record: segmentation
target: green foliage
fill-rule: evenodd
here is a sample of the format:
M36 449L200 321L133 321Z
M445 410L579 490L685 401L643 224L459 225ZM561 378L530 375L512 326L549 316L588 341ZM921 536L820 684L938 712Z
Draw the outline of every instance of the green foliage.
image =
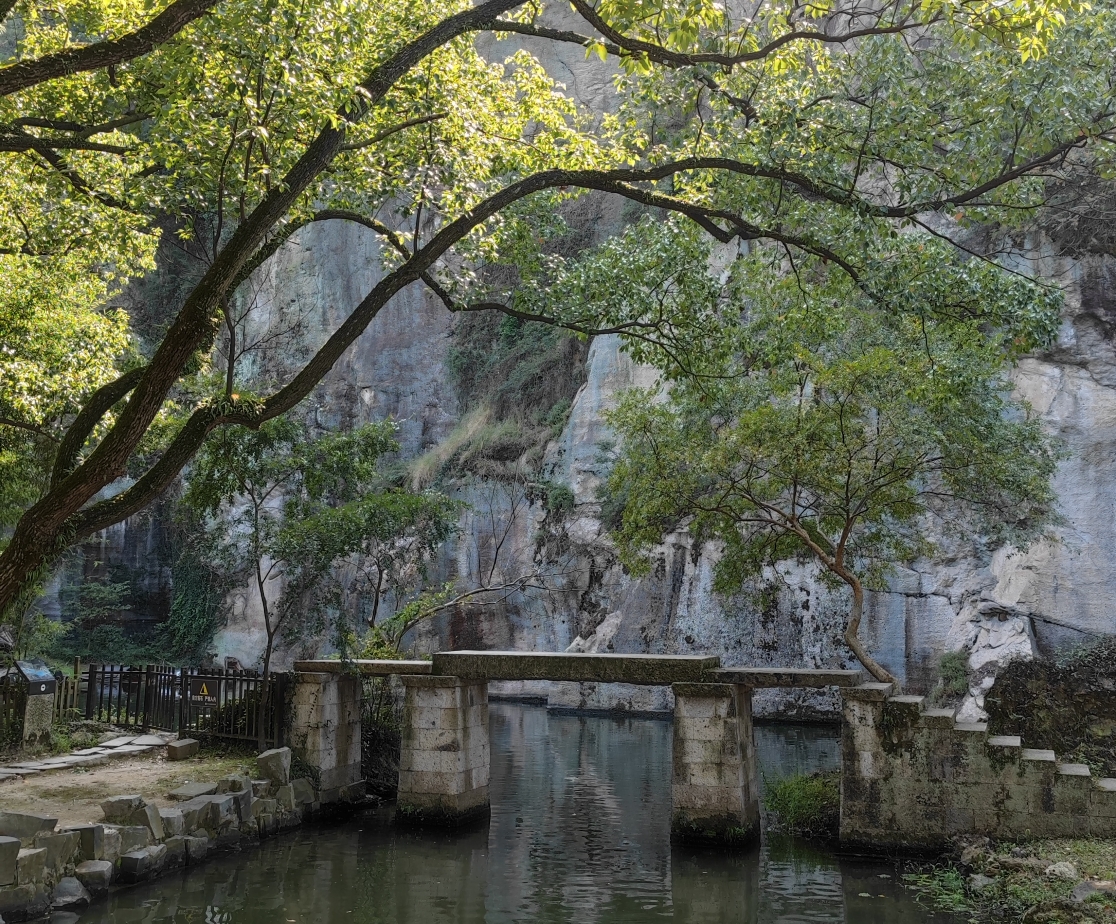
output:
M765 778L763 801L765 808L776 816L778 826L787 832L808 837L835 838L838 832L840 808L840 770L821 773L805 774L773 780Z
M148 663L161 663L168 660L167 652L160 647L154 632L141 630L129 631L119 626L104 624L87 629L78 624L71 624L68 631L56 641L50 653L54 659L69 662L78 657L87 662L110 664L137 665Z
M545 508L549 514L560 516L570 513L574 508L576 499L574 493L567 485L558 483L550 483L546 485Z
M939 660L939 677L941 681L943 693L951 697L960 697L968 694L969 686L968 652L963 651L944 653Z
M166 622L159 629L167 660L179 665L199 665L206 659L209 645L219 624L225 597L230 588L229 577L204 556L203 551L208 534L196 522L193 527L198 530L197 538L179 552L172 569L172 581L174 593Z
M263 609L267 642L263 657L266 668L278 633L292 639L333 626L339 647L347 651L353 644L348 621L354 616L374 627L388 598L398 602L409 589L425 581L427 564L454 529L460 504L434 492L414 493L391 487L378 465L381 456L398 449L391 421L312 439L300 424L281 417L257 431L222 431L209 442L199 456L184 496L184 505L206 523L208 546L215 551L206 558L218 591L237 578L253 586ZM205 609L195 610L194 623L177 623L190 637L200 639L210 624L209 608L218 605L215 595L203 598ZM214 594L210 583L204 593Z

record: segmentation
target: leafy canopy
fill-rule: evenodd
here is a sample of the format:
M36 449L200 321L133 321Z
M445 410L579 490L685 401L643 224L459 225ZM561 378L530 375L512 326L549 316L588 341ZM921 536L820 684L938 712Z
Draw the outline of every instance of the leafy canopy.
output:
M395 293L413 282L425 286L454 311L493 309L564 325L585 334L614 329L679 358L694 372L733 351L706 350L705 323L691 312L662 313L648 301L572 302L553 310L539 296L554 285L575 288L577 272L558 252L567 233L560 206L587 189L684 216L713 240L779 254L752 264L754 291L777 286L788 268L807 290L835 273L880 310L1002 326L998 312L1031 317L1015 350L1040 339L1048 313L1041 291L957 255L965 228L986 221L1017 228L1070 158L1101 167L1114 131L1109 68L1116 30L1110 2L1086 11L1078 0L889 0L869 5L780 1L721 5L705 0L574 0L582 32L550 28L533 5L507 0L324 0L225 0L208 9L197 0L177 0L162 12L188 9L193 17L143 50L95 57L146 24L153 11L141 0L17 0L6 65L0 68L0 247L5 277L37 274L59 293L86 275L104 288L83 305L106 304L123 281L149 270L158 242L169 235L198 262L197 282L153 312L174 319L160 343L143 344L144 372L77 398L87 415L63 415L69 438L50 484L20 473L27 509L0 556L0 607L6 608L62 547L139 511L168 487L212 430L277 420L304 399ZM383 273L357 305L340 306L345 321L296 371L248 399L259 358L221 347L223 313L248 294L248 280L301 226L326 219L359 223L382 242ZM599 51L619 65L615 98L596 110L576 101L527 51L474 41L478 32ZM97 496L124 471L135 480L118 494ZM107 346L98 355L124 372L123 352Z

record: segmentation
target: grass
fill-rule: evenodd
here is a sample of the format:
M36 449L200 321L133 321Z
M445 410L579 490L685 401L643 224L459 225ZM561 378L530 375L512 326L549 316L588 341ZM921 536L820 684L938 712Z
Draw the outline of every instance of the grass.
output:
M772 780L765 778L763 803L768 812L775 816L774 821L777 827L789 833L807 837L830 838L837 836L839 823L840 803L840 771L830 771L821 773L807 774Z
M1031 842L1023 845L1005 843L978 851L967 869L951 863L920 867L902 876L904 884L917 893L921 901L939 910L964 915L970 922L1003 921L1012 924L1116 924L1116 894L1096 893L1084 902L1072 902L1070 896L1078 881L1044 876L1042 868L1060 862L1072 862L1082 878L1111 880L1116 874L1116 842L1093 839L1057 839ZM969 877L976 873L991 880L980 887ZM1031 868L1018 868L1029 860L1036 861Z

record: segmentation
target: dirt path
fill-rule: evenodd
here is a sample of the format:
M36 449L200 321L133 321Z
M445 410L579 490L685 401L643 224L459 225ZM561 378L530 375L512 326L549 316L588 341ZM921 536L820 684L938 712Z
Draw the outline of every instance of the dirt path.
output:
M243 771L255 776L254 760L244 756L227 757L202 754L184 761L170 762L160 755L118 759L101 766L57 771L0 782L0 810L43 814L58 818L60 825L104 821L99 802L111 796L136 793L142 795L147 802L161 807L172 804L166 797L167 792L188 782L212 782L230 773Z

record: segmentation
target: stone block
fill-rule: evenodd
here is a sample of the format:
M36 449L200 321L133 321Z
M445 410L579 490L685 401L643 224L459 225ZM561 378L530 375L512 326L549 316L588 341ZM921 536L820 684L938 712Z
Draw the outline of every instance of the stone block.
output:
M273 786L271 780L252 780L252 796L257 799L271 797Z
M95 897L103 896L108 890L114 876L114 864L105 860L85 860L76 867L75 876L90 893Z
M132 826L143 826L148 828L151 832L153 840L160 841L164 838L164 831L159 809L154 806L144 804L133 813L128 820L128 824Z
M114 826L120 838L119 853L121 855L146 848L153 843L152 832L148 826L119 826Z
M251 780L246 774L229 774L217 781L217 794L225 794L239 792L245 790L251 791Z
M253 799L251 789L249 783L249 787L239 791L227 793L233 798L235 811L238 819L241 823L252 818L252 805Z
M1113 825L1116 829L1116 779L1103 778L1094 781L1093 788L1090 799L1090 807L1092 817L1113 820Z
M869 682L853 687L841 689L841 694L844 700L857 700L865 702L874 702L883 703L892 693L894 688L893 684L885 683Z
M253 816L258 819L261 814L276 814L278 810L278 800L271 798L261 798L254 801L252 807Z
M215 847L220 848L225 848L234 847L239 844L242 838L242 833L238 827L230 827L221 831L214 840Z
M175 835L167 838L165 842L165 846L167 850L166 859L166 866L171 867L178 867L186 864L186 839L184 835Z
M184 838L186 853L186 859L188 864L198 863L205 859L209 848L209 839L204 836L187 836Z
M259 775L273 784L277 787L287 785L290 781L290 771L292 756L292 752L289 746L265 751L258 755L256 759Z
M217 793L217 783L188 783L168 793L166 797L172 801L189 801L196 798Z
M17 881L17 862L21 849L21 839L8 836L0 836L0 886L14 885Z
M167 759L170 761L178 761L185 760L197 754L200 748L200 744L197 740L188 738L172 741L167 744Z
M274 834L279 830L275 813L263 813L257 817L257 823L259 827L259 833L261 837L266 837Z
M559 680L604 683L616 682L650 685L669 685L681 682L700 682L720 666L719 658L707 656L593 654L573 653L454 651L435 653L432 665L433 676L405 675L400 678L409 685L423 679L434 680L438 675L487 683L492 680Z
M71 862L77 855L80 848L80 838L76 832L66 832L51 834L40 834L35 837L33 845L37 848L45 848L47 852L45 862L48 871L61 872L66 865Z
M52 896L52 908L57 911L79 911L87 907L92 899L91 894L76 877L64 877L57 883Z
M104 858L104 826L100 824L80 824L66 827L64 831L76 833L79 839L78 860L100 860Z
M293 787L289 784L278 788L276 796L277 800L280 807L289 811L294 809L295 803Z
M21 885L42 881L46 876L47 849L43 848L21 848L17 858L17 882Z
M126 825L132 823L129 819L142 807L146 804L141 795L122 795L107 799L100 804L107 823Z
M36 835L42 833L48 833L53 831L57 824L57 818L38 814L0 811L0 837L12 837L20 839L24 846L31 846Z
M11 887L0 888L0 921L7 915L9 920L31 920L43 916L50 908L50 896L41 883Z
M122 854L119 860L119 869L118 878L124 882L138 882L150 875L152 864L151 858L146 848Z
M296 804L307 804L316 800L316 795L313 787L310 781L304 777L290 781L293 793L293 797Z
M339 799L343 802L354 802L361 801L365 796L365 784L363 780L346 786L339 787Z
M114 863L120 857L122 840L119 830L114 827L102 826L102 856L98 859L103 859Z
M163 831L163 837L167 838L184 835L186 831L185 819L180 808L164 808L159 810L159 815Z

